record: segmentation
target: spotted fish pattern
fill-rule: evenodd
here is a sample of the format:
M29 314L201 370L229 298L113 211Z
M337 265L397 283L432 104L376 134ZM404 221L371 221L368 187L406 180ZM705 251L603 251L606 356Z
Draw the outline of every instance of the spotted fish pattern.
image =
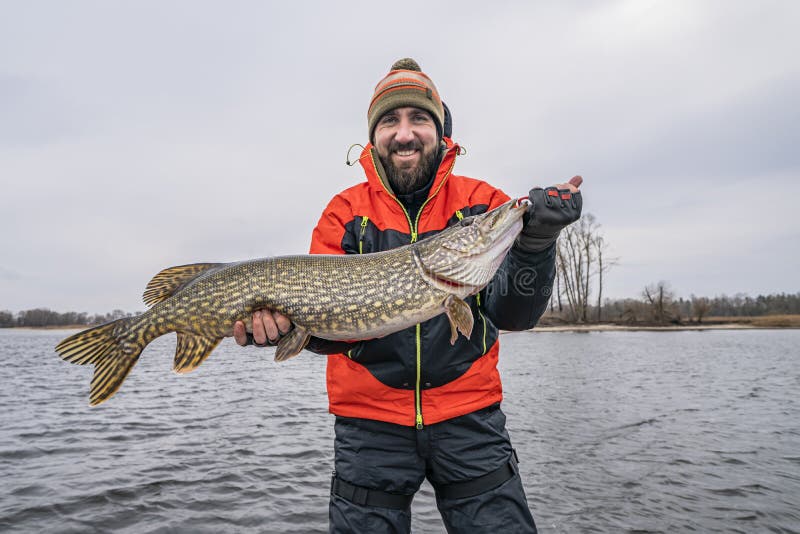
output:
M143 298L151 308L137 317L125 318L80 332L61 341L55 349L66 362L95 365L90 392L90 405L100 404L116 393L146 346L155 338L173 331L178 334L173 369L180 374L191 371L203 362L224 337L232 335L232 325L239 320L249 322L254 311L268 307L287 315L296 327L279 341L275 358L280 362L301 352L311 335L332 340L350 340L379 338L446 312L451 324L451 343L457 339L458 331L469 338L473 324L472 314L464 298L481 290L490 280L521 230L525 206L512 201L484 214L468 218L430 238L392 250L362 255L297 255L229 263L205 263L172 267L159 272L147 285Z

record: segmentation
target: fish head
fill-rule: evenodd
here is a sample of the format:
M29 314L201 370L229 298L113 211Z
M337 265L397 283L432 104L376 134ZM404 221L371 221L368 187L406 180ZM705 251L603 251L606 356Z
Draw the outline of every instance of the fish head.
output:
M486 213L464 218L456 224L430 238L420 241L415 248L415 257L425 279L429 283L450 293L464 296L476 293L489 283L516 239L523 226L522 218L527 208L527 201L510 200L510 201Z

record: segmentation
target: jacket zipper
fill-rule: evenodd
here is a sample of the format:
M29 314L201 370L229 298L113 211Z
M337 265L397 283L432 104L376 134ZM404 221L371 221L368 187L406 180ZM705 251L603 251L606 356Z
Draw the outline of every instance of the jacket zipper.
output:
M405 207L395 195L388 190L379 175L379 180L387 193L402 209L408 223L411 234L410 244L418 241L418 226L421 215L424 209L429 202L440 190L451 173L455 163L455 158L454 158L444 177L435 191L423 202L418 211L415 220L412 221L408 212ZM415 389L415 426L418 431L424 428L424 421L422 412L421 393L421 324L416 324L416 366ZM370 156L377 175L377 168L370 150Z
M416 324L416 372L415 395L415 400L416 418L415 416L416 429L420 430L424 428L423 420L421 398L421 390L420 386L421 378L421 324Z
M417 323L415 331L415 364L416 368L415 385L415 426L418 431L424 428L421 399L421 324ZM425 205L429 199L425 201L419 210L415 221L412 221L408 212L401 202L393 195L391 195L400 206L404 213L408 222L411 234L410 243L415 243L418 238L417 228L418 228L419 217Z
M362 216L362 219L360 227L359 240L359 254L363 254L363 242L369 218L368 216Z
M476 302L479 314L481 318L483 326L483 331L482 342L483 350L482 355L485 355L487 351L486 340L487 330L487 326L485 317L482 312L481 305L480 292L475 295L476 297Z

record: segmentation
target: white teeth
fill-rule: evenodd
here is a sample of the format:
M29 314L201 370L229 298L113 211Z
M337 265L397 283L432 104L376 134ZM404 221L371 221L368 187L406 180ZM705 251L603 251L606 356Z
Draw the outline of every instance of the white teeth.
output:
M400 156L408 156L412 155L417 151L415 150L405 150L401 151L400 150L396 151L396 154Z

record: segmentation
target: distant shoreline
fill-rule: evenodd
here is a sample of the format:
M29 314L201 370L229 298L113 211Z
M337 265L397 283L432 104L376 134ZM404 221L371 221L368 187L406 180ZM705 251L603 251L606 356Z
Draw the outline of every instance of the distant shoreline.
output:
M722 324L709 324L648 326L601 324L575 325L543 326L538 326L531 330L539 332L598 332L621 331L695 331L718 330L744 330L767 329L799 329L800 325L766 325L768 326L736 323L726 323Z
M51 326L18 326L6 327L0 328L0 330L6 329L10 330L14 329L19 330L80 330L92 328L100 325L55 325Z
M685 322L666 324L648 323L644 322L628 324L623 324L610 322L581 324L558 322L558 319L544 317L535 329L539 331L552 332L592 332L615 331L691 331L724 330L767 329L800 329L800 315L781 314L777 315L727 317L717 316L704 317L703 322Z

